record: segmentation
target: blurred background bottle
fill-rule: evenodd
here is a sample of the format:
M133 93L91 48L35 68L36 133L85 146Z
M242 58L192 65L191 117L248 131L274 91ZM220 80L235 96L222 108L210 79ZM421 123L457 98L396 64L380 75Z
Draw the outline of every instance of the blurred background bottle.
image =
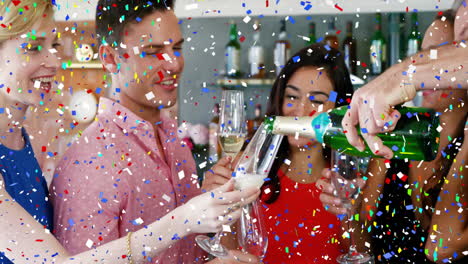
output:
M356 65L357 57L357 45L356 41L353 37L352 30L353 24L350 20L347 24L346 28L347 30L346 37L343 42L343 49L345 57L344 56L346 66L348 67L349 72L355 75L357 75L357 69Z
M326 32L326 36L324 40L324 43L335 49L339 49L339 41L336 35L336 31L335 22L334 18L332 19L330 19L328 25L328 31Z
M404 59L406 54L405 41L405 15L402 13L393 13L389 15L389 29L390 33L389 40L389 66L399 63L399 59L400 60Z
M265 66L264 53L264 49L260 42L260 37L261 28L260 24L257 19L254 23L253 43L249 50L249 54L248 57L249 61L250 77L253 78L265 78Z
M421 48L421 44L422 40L421 33L419 30L418 25L418 14L417 12L413 12L412 14L411 12L411 28L407 43L407 51L406 56L408 57L413 55L417 53Z
M308 44L309 45L316 43L317 39L316 38L316 26L314 22L310 22L312 23L309 23L309 37L308 35L309 39Z
M291 47L290 43L287 39L286 26L286 20L282 19L284 20L281 20L281 26L279 36L277 41L275 41L274 56L274 63L276 71L276 75L280 75L279 74L282 68L286 63L290 56L290 51Z
M240 50L241 49L240 44L237 38L237 25L232 20L230 24L229 40L226 46L226 76L236 78L241 76L240 65L241 61L241 57Z
M386 67L387 60L386 55L387 57L387 52L386 41L382 33L382 17L381 13L376 13L376 22L375 31L372 37L371 41L370 50L371 72L372 75L378 75L385 71Z

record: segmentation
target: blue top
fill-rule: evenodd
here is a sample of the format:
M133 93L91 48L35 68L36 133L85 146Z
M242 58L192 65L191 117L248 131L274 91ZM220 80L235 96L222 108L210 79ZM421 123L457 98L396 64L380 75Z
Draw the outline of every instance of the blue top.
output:
M51 230L53 227L53 215L52 206L48 199L48 191L47 184L35 156L27 134L23 127L22 133L25 143L25 147L20 150L13 150L6 147L0 143L0 172L3 178L6 190L15 201L17 202L41 224ZM0 252L0 263L8 264L12 263Z

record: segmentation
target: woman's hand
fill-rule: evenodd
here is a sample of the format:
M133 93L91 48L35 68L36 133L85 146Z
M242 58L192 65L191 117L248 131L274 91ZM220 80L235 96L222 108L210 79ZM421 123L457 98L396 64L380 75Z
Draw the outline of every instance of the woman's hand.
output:
M233 170L232 157L227 156L220 159L210 170L205 173L205 177L202 185L202 189L209 191L219 187L227 182L231 179Z
M234 189L234 180L229 180L227 183L214 190L197 196L193 198L187 203L180 207L179 213L182 214L180 222L189 225L188 233L212 233L221 231L223 225L230 225L239 219L241 212L240 208L254 201L259 195L261 191L257 188L250 188L242 191Z

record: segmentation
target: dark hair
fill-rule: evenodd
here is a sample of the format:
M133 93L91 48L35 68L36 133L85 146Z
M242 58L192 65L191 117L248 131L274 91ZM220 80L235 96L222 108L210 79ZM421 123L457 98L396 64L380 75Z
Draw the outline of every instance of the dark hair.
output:
M166 11L172 9L175 1L171 0L99 0L96 12L96 33L99 40L99 44L107 43L113 47L118 47L123 38L124 34L125 26L130 23L137 23L146 16L156 11Z
M304 48L292 56L281 71L274 83L271 91L266 114L269 116L279 116L283 115L282 110L286 85L294 73L301 68L311 66L322 67L332 82L334 90L337 94L336 103L336 107L348 104L353 92L353 88L348 70L345 64L343 55L339 51L324 44L314 44ZM280 191L280 186L279 179L277 174L280 167L289 154L289 143L284 139L279 148L278 154L269 174L269 180L264 183L263 189L270 188L267 198L264 191L262 199L267 203L273 203L279 197ZM330 149L326 148L323 150L324 158L330 157Z

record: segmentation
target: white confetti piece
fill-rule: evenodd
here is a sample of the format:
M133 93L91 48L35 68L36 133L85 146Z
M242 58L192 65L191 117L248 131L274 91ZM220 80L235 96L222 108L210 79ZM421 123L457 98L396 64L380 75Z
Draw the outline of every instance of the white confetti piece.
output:
M285 159L284 162L286 165L290 165L291 163L291 161L287 159Z
M178 173L179 180L183 180L181 179L185 178L185 175L183 170Z
M403 176L404 178L404 174L401 172L400 171L397 175L397 177L401 179Z
M440 133L443 129L440 125L439 125L436 130Z
M138 225L144 224L143 223L144 221L140 218L138 218L133 221L133 222Z
M165 61L171 61L171 57L166 53L165 53L161 55L163 56L161 57L163 57ZM169 45L168 43L167 45Z
M147 100L151 100L151 99L155 98L155 97L154 93L150 91L151 92L149 92L145 95Z
M168 202L170 202L171 199L172 198L167 195L165 194L161 197Z
M431 49L430 52L430 56L429 54L430 59L434 60L437 59L438 55L438 51L435 49Z
M269 194L271 192L270 188L266 188L264 191L265 194Z
M202 169L206 167L207 162L205 161L201 163L200 162L199 168Z
M198 4L196 3L191 4L185 5L185 10L191 10L198 9Z
M93 246L94 242L92 240L88 239L85 245L89 248L91 248Z
M139 49L139 48L135 46L134 48L133 46L133 51L135 55L136 55L140 54Z
M40 88L41 82L37 80L34 82L34 88Z
M231 229L229 225L224 225L222 226L223 232L231 232Z
M248 24L251 20L250 16L247 16L243 18L243 22L247 24L247 22Z

